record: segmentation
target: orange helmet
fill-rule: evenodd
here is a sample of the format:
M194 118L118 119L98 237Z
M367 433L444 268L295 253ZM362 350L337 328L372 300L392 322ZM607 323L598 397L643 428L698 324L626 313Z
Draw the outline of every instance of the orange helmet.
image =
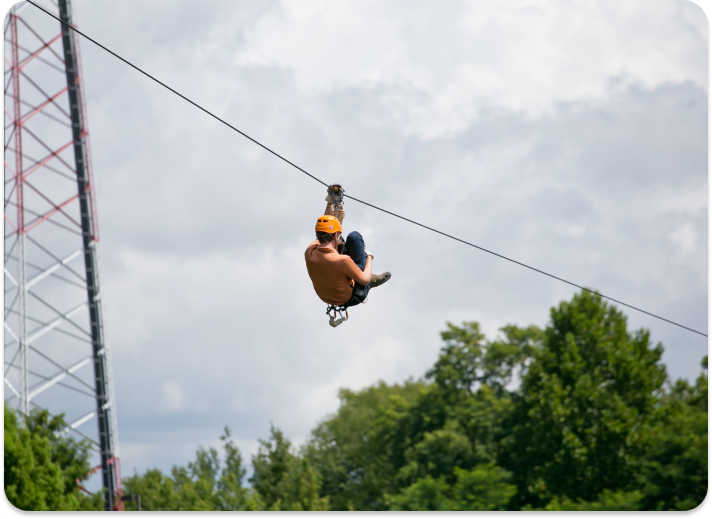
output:
M315 231L329 233L342 232L341 224L337 218L329 215L325 215L318 218L316 225Z

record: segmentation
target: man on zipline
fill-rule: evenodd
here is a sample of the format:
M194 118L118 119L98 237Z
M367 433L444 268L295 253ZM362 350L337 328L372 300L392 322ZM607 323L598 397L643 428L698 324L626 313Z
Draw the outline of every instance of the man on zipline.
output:
M335 307L351 307L365 302L370 289L383 284L390 279L392 273L388 272L378 275L372 275L372 263L373 255L366 249L363 238L359 232L353 231L349 233L345 242L342 238L342 223L344 216L343 205L343 189L339 184L330 185L327 191L327 206L324 215L318 218L315 230L317 239L310 243L305 252L307 269L317 295L326 303Z

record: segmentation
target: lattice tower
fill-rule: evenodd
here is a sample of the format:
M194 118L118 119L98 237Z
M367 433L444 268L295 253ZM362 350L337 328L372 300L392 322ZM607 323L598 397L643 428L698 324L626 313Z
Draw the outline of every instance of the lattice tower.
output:
M99 237L78 40L75 33L28 4L19 3L5 17L4 154L5 161L4 208L4 360L5 402L25 416L33 408L46 409L52 416L63 414L68 425L62 433L91 441L97 474L101 473L105 510L122 509L119 447L110 350L105 337L99 263ZM70 0L45 0L42 4L67 23L72 24Z

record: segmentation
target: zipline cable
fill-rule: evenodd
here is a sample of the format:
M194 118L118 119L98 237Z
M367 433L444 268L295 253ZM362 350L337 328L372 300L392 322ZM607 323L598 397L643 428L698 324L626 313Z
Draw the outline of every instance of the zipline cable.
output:
M565 283L650 316L708 338L706 334L676 322L592 290L518 261L461 239L384 209L344 193L345 197L400 219L495 256ZM177 91L93 39L30 0L26 1L67 27L110 54L194 106L280 159L321 184L328 187L326 183L276 152Z
M706 337L708 335L683 325L647 311L582 286L536 268L469 242L404 217L348 195L344 193L344 196L365 205L429 230L464 244L480 250L529 269L552 278L563 282L588 292L648 315Z
M327 187L326 183L314 176L276 152L256 140L240 130L196 103L148 73L133 64L72 26L66 23L54 15L30 0L26 0L31 4L69 28L120 60L146 76L178 96L194 106L222 123L251 141L279 158L313 179Z

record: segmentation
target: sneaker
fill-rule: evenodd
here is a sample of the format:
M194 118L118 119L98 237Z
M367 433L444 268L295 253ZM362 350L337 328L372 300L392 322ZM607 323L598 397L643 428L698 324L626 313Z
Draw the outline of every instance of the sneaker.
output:
M373 288L381 285L388 281L391 277L391 272L386 272L379 275L372 275L369 287Z

